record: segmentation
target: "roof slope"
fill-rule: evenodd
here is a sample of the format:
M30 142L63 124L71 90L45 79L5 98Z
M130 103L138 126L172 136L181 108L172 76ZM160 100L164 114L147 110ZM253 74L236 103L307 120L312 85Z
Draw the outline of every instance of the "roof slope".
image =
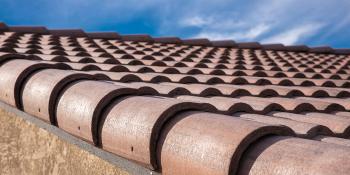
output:
M2 23L0 38L0 100L12 105L96 146L164 174L199 174L203 175L240 174L347 174L350 169L350 139L350 83L350 50L325 47L311 48L304 46L263 45L257 43L237 43L233 41L211 41L204 39L182 40L178 38L155 38L145 35L120 35L116 33L86 33L81 30L48 30L43 27L8 27Z

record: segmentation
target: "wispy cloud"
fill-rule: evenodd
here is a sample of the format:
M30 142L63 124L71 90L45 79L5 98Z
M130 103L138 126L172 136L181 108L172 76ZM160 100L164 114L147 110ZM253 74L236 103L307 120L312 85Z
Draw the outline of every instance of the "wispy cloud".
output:
M246 40L253 40L260 36L262 34L270 29L270 26L265 24L261 24L259 25L258 25L245 31L232 31L232 33L228 31L226 32L206 31L205 30L194 36L196 38L209 38L215 40L229 39Z
M213 22L211 18L209 18L205 19L199 16L193 16L195 17L186 18L181 21L180 22L179 24L186 27L201 27L205 26L212 25Z
M309 23L309 24L298 26L294 28L287 30L272 36L263 40L262 41L262 42L267 43L282 43L288 45L295 44L302 40L303 39L314 36L314 35L318 33L318 31L325 25L318 23Z

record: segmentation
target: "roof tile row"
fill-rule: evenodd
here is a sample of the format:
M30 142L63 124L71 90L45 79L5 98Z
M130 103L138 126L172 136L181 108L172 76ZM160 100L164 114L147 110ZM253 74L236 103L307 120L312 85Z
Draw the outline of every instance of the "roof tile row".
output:
M53 36L86 37L93 39L109 39L129 41L144 42L153 42L174 44L193 45L207 46L222 47L235 47L249 49L257 49L278 50L282 50L302 52L321 53L349 54L350 52L348 49L334 49L327 46L311 48L307 46L302 45L298 46L285 46L281 44L261 44L256 42L242 43L237 43L231 40L217 41L210 41L206 39L189 39L183 40L179 38L174 37L154 38L148 35L119 35L118 33L110 32L101 32L87 33L82 30L78 29L71 29L49 30L44 27L26 26L9 27L5 24L1 23L0 31L5 31L20 33L25 33L42 34L46 35L49 34Z

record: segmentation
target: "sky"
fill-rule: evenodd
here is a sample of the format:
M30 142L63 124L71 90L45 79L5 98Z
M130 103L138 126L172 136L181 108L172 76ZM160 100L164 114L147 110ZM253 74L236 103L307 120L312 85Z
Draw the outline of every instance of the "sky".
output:
M10 25L41 25L52 29L63 28L80 28L86 31L115 31L122 34L149 34L153 36L175 36L183 38L208 38L212 40L232 39L239 42L258 41L264 43L282 43L287 45L304 44L312 46L320 46L329 45L336 48L350 48L350 0L0 0L0 21Z

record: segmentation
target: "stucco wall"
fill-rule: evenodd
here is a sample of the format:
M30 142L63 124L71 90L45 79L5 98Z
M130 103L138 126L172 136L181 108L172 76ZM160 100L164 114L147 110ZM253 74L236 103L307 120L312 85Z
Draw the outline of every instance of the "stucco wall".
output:
M55 135L50 133L43 129L39 128L19 117L0 109L0 175L19 175L23 174L34 175L53 175L57 174L68 175L74 174L79 175L96 175L103 174L124 175L128 173L118 168L104 160L84 150L61 139Z

